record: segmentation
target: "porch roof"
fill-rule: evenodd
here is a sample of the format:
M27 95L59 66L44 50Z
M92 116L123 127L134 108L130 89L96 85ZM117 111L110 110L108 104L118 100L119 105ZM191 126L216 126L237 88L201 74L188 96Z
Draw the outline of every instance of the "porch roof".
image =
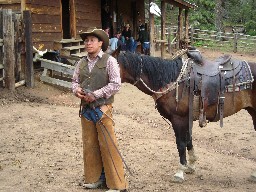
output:
M165 1L167 3L171 4L177 7L185 9L189 9L191 8L193 9L197 7L196 5L184 0L162 0Z

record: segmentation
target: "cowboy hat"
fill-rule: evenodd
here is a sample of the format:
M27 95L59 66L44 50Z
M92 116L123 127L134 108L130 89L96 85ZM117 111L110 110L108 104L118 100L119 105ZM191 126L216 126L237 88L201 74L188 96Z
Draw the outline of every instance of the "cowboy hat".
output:
M84 42L86 40L84 39L88 36L94 36L98 38L99 38L100 41L103 41L102 48L103 51L106 51L109 45L109 39L105 31L101 29L94 28L90 28L90 29L87 30L89 31L81 33L80 36Z

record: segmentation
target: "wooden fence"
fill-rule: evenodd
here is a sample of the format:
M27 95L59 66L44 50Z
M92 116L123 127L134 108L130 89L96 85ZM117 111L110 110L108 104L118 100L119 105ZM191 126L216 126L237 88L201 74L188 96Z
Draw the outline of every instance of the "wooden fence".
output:
M235 52L239 51L246 52L256 52L256 36L252 36L241 33L227 33L214 31L210 30L205 30L195 29L192 31L191 29L191 39L192 43L200 45L211 48L223 48L226 50Z
M193 45L197 46L201 46L218 49L223 48L228 51L232 51L237 52L237 51L248 52L256 52L256 36L252 36L241 33L226 33L222 32L218 33L217 31L207 30L203 30L190 28L189 34L190 42ZM167 48L167 51L171 53L173 48L174 49L178 48L177 41L176 43L177 26L171 26L167 28L166 29L164 41ZM160 26L156 25L155 27L155 31L154 36L156 44L156 50L159 49L160 43L164 40L160 40L161 38L161 30Z
M0 87L4 87L10 90L14 90L16 86L17 87L25 84L29 87L33 87L33 80L34 76L33 72L32 49L32 42L27 41L31 38L30 32L31 30L31 15L29 11L24 11L23 14L14 12L10 9L4 9L0 11Z
M58 62L48 60L44 59L40 59L41 63L41 67L45 68L44 69L44 71L40 78L41 81L51 84L53 84L64 87L69 88L71 88L71 79L74 72L75 66L65 64Z

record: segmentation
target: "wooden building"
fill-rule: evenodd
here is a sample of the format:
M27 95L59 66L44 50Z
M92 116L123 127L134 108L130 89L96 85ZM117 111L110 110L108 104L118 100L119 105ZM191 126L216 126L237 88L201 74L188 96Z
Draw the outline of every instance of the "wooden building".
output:
M136 26L138 19L144 20L144 0L126 0L125 2L118 0L0 0L0 9L11 9L16 12L22 12L25 10L30 10L32 19L32 38L33 44L38 50L52 49L53 41L59 41L63 39L79 38L79 33L86 31L88 27L94 26L100 28L102 28L107 25L112 28L112 33L117 30L120 30L122 24L129 23L131 27ZM136 27L135 27L134 33L136 33Z
M100 28L107 26L111 27L111 35L118 30L122 30L122 26L128 22L130 25L135 37L137 34L139 19L143 24L145 21L145 3L149 3L153 0L128 0L124 1L120 0L0 0L0 9L12 9L12 11L21 12L21 13L25 10L30 10L32 19L32 42L35 47L40 50L49 49L53 49L53 41L59 41L63 39L79 38L79 33L86 31L88 27L94 26ZM162 0L161 4L169 3L174 6L179 7L182 12L183 8L187 14L188 9L195 7L186 1L182 0ZM164 15L165 11L163 11L162 17L162 21L165 21ZM182 18L180 18L179 22L182 22Z
M145 11L152 0L128 0L124 1L120 0L0 0L0 86L4 83L7 88L13 90L17 82L19 86L25 83L28 87L33 87L33 46L39 50L51 49L56 48L54 42L63 43L69 41L81 43L77 46L72 44L71 47L68 46L57 49L68 55L73 55L74 49L78 49L78 53L82 53L84 48L81 41L75 39L80 39L79 34L85 31L90 27L105 28L103 27L110 26L112 34L118 30L122 30L122 28L125 24L129 23L133 32L133 36L137 39L138 21L145 22ZM179 7L179 14L178 21L179 31L177 34L177 39L180 40L183 34L183 19L186 26L185 35L187 38L188 30L188 10L194 6L186 1L180 0L161 0L161 7L162 12L161 19L162 32L161 39L161 53L164 53L165 42L164 37L166 3L169 3L176 7ZM154 35L154 16L149 14L150 35ZM153 46L155 42L154 36L151 36L151 52L155 51ZM183 10L185 10L185 17L183 18ZM8 70L12 73L8 75ZM3 46L5 51L3 53Z
M186 47L189 43L189 9L193 9L196 8L196 5L192 4L187 1L183 0L161 0L161 29L161 40L154 40L153 35L153 33L150 34L150 55L155 55L155 50L154 43L156 42L161 43L161 57L164 58L165 52L165 45L168 41L165 36L166 20L166 3L170 4L175 7L179 8L178 20L177 18L178 24L177 22L178 29L176 35L177 47L178 49ZM154 15L150 14L150 31L154 31ZM154 1L150 0L148 1L152 2Z

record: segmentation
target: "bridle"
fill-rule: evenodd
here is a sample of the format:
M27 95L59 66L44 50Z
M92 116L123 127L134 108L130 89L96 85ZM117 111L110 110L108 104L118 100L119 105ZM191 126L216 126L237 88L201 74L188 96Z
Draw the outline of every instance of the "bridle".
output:
M144 82L141 77L143 72L143 60L141 56L140 57L140 66L139 64L140 68L140 73L138 78L136 78L136 81L132 84L135 85L139 82L139 81Z
M183 63L181 71L179 74L179 75L175 82L170 83L167 89L163 91L155 91L150 88L143 80L141 77L143 73L143 60L141 56L140 59L140 74L138 78L136 78L136 81L132 84L135 85L140 82L151 92L154 94L166 94L166 93L176 89L178 93L178 89L179 83L184 81L185 80L190 79L188 78L182 79L182 78L187 70L188 65L189 61L189 59L186 59L182 58L182 63ZM176 98L177 100L177 97Z

